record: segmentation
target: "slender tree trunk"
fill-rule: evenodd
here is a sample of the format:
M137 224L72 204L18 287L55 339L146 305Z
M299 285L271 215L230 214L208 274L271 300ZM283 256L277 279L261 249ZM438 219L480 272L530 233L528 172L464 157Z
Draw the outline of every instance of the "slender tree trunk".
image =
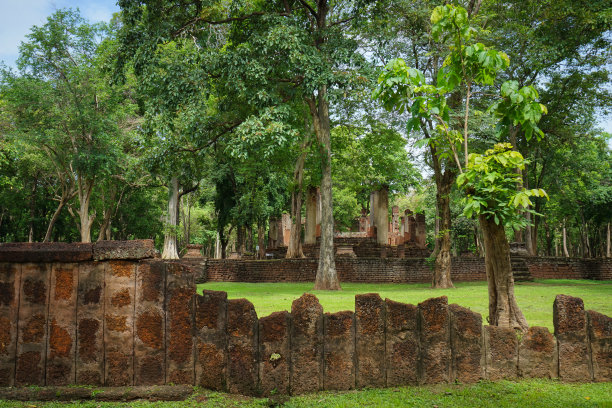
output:
M258 238L258 259L265 259L266 250L265 239L265 222L259 221L258 222L258 232L257 230Z
M33 185L30 200L30 218L29 223L28 242L34 242L34 224L36 212L36 194L38 183L38 176L34 176Z
M483 233L485 249L485 262L489 292L489 324L502 327L508 327L525 332L528 328L528 324L517 303L514 294L514 281L511 266L509 244L502 224L497 225L492 218L487 218L483 215L479 215L479 220Z
M63 192L58 205L48 225L46 233L43 242L49 242L51 238L52 232L55 224L59 218L62 210L66 204L76 193L76 191L72 190L71 191Z
M434 252L435 258L434 269L432 277L432 288L454 288L451 277L451 269L452 265L451 260L451 224L450 193L455 177L455 173L447 167L443 173L435 146L430 145L430 149L434 171L434 176L436 183L436 210L440 217L439 222L440 229L436 237L436 245L438 251Z
M321 197L322 206L321 211L321 238L320 253L316 278L314 286L315 290L340 290L340 284L336 273L334 247L334 228L332 194L331 163L331 134L328 102L326 99L327 87L323 85L319 87L316 99L312 98L307 100L312 114L315 131L320 146L322 162Z
M244 252L245 245L245 239L246 229L244 225L240 225L237 229L236 240L236 252L240 254L241 256Z
M611 225L609 221L607 225L606 244L606 257L608 258L612 257L611 238Z
M178 225L178 201L179 191L178 178L173 176L170 183L169 190L168 210L166 226L166 232L164 236L164 245L162 255L162 259L179 259L177 245L177 235L176 233Z
M117 193L116 189L111 187L109 202L106 209L103 212L103 220L100 226L100 229L97 240L98 242L104 240L110 233L110 224L114 208Z
M563 222L562 233L563 249L563 253L566 258L569 258L570 255L569 254L567 244L567 234L565 220Z
M78 182L78 188L79 208L78 213L80 221L79 228L81 238L81 242L87 243L91 242L91 227L95 219L95 214L90 216L89 211L90 201L94 183L93 179L83 179L83 177L79 177Z
M301 151L296 162L294 172L294 187L291 194L291 222L290 239L286 255L286 258L303 258L304 256L302 248L301 235L301 219L302 197L302 186L304 170L304 165L310 143L310 138L308 134L303 142L301 146Z
M306 200L306 216L305 235L304 244L312 245L316 243L317 208L317 188L312 186L308 188Z

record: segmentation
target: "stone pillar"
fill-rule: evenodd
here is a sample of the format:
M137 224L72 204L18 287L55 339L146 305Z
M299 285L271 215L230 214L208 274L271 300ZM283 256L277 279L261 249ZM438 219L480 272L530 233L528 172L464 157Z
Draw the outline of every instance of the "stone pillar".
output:
M449 382L451 362L451 353L449 341L450 335L450 330L448 304L446 295L441 297L428 299L418 305L420 326L420 342L421 346L420 361L421 382L427 384Z
M21 264L15 263L0 263L0 331L3 341L0 342L0 387L14 386L15 363L16 359L15 353L16 351L18 312L20 288Z
M127 386L133 384L133 346L134 324L133 318L136 266L134 262L128 261L110 261L107 267L104 296L105 308L104 336L105 350L105 386Z
M287 311L273 313L270 315L259 319L259 350L260 360L259 364L260 382L260 387L263 394L267 396L275 392L282 395L288 395L290 392L290 367L291 357L290 338L291 316Z
M189 272L187 268L177 263L168 262L166 266L166 383L183 384L194 384L194 348L193 337L194 325L193 316L195 285L194 273Z
M385 357L385 304L378 294L375 293L355 295L356 339L356 350L357 354L356 359L357 364L356 371L356 384L358 388L369 387L376 387L380 388L386 386Z
M316 243L316 229L318 216L317 211L318 208L317 203L317 189L314 187L309 187L306 197L306 218L305 229L304 244L308 245L312 245Z
M451 381L457 380L463 383L467 383L476 382L483 378L483 369L481 360L482 356L482 319L481 315L459 305L453 304L449 306L451 321L450 327L451 333L452 369Z
M355 335L354 314L350 311L344 311L335 313L325 313L324 318L324 390L347 390L355 388Z
M484 340L485 346L485 362L486 375L489 380L493 381L516 378L518 373L517 371L518 361L518 340L514 329L508 327L490 326L484 326L485 332Z
M230 299L227 303L227 311L228 321L227 325L228 333L228 363L227 372L228 392L245 395L256 395L258 384L258 320L254 307L251 302L245 299Z
M392 209L392 230L393 234L399 234L400 226L399 206L393 206Z
M161 261L142 261L137 265L135 305L134 352L134 385L163 385L165 381L165 320L164 305L165 295L164 291L165 271L165 264Z
M402 245L405 241L405 237L406 227L405 223L406 217L402 216L401 215L399 222L399 228L398 245Z
M21 288L19 296L19 331L17 347L17 355L15 379L15 385L19 386L30 385L45 385L45 370L47 334L47 319L50 277L51 268L49 264L27 263L22 265Z
M557 295L553 305L553 319L555 336L558 342L559 376L563 381L582 382L587 382L592 380L592 372L591 361L589 357L587 330L587 323L586 316L582 299L564 295Z
M426 249L426 236L425 213L417 213L415 217L416 219L416 235L415 239L417 246L421 249Z
M418 306L393 301L389 299L385 299L386 335L386 367L387 387L391 387L405 385L416 385L419 381L417 368L419 359L420 348L418 325Z
M406 223L405 242L409 242L414 243L416 242L416 220L413 214L410 210L406 210Z
M588 310L589 334L591 345L591 350L594 380L598 382L607 382L612 381L612 318L595 311Z
M554 378L558 376L558 366L556 356L557 347L555 339L546 327L531 326L521 340L519 347L519 376L526 378Z
M195 317L196 333L196 366L195 370L196 384L204 388L220 391L226 390L227 340L227 292L203 290L202 295L196 295L196 313Z
M315 295L306 293L292 303L291 313L293 320L293 324L291 328L291 394L295 395L319 391L323 386L322 368L323 348L323 309Z
M291 231L291 215L286 213L283 213L281 219L281 234L282 242L281 246L288 247L290 241Z
M77 303L77 343L76 366L76 383L84 385L103 385L104 377L104 334L103 330L104 324L104 302L103 298L105 281L105 264L98 262L88 262L80 264L79 271Z
M46 380L46 385L52 385L57 386L73 384L75 379L76 321L76 304L78 275L79 267L77 263L65 263L60 264L53 264L51 274L51 290L49 302L49 310L48 325L49 339L47 347Z
M362 209L361 216L359 219L359 232L365 233L367 234L369 230L370 226L370 218L367 214L367 211L364 209Z
M372 206L371 211L374 222L373 224L376 228L377 243L380 245L389 245L389 233L388 210L388 187L382 187L373 193L372 198Z

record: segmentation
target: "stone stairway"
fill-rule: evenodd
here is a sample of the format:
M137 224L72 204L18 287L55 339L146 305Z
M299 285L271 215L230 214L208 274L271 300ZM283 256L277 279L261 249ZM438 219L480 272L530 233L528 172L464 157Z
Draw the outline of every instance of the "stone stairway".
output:
M512 256L511 259L511 265L515 282L520 281L533 281L533 277L532 277L527 264L523 257L516 257Z

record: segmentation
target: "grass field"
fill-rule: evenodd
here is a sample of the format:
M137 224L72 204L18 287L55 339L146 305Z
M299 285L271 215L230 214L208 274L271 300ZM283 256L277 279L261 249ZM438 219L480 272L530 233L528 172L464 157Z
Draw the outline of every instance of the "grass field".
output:
M313 283L240 283L211 282L198 285L199 292L203 289L226 291L229 298L246 298L253 303L259 317L266 316L275 311L290 310L292 301L306 292L313 293L318 297L326 312L335 312L343 310L354 310L354 294L377 292L383 298L389 298L395 301L416 304L431 297L446 295L451 303L456 303L479 313L484 317L488 315L488 299L486 282L458 282L455 289L431 289L429 284L376 284L342 283L342 291L335 292L323 291L312 291ZM519 304L530 326L544 326L553 329L552 308L554 299L557 294L564 294L582 298L585 304L585 308L595 310L612 317L612 281L570 280L536 280L535 282L515 283L515 293Z
M553 380L525 380L520 382L504 381L493 383L485 381L470 385L445 385L414 387L403 387L342 392L322 392L290 398L259 399L200 390L196 390L193 396L186 401L170 402L157 402L133 401L124 403L116 402L86 401L70 403L56 402L43 403L39 402L0 401L0 407L13 408L132 408L235 407L245 408L279 406L290 408L313 407L419 407L457 408L478 407L488 408L523 407L535 408L604 407L612 407L612 384L607 383L587 384L563 384Z

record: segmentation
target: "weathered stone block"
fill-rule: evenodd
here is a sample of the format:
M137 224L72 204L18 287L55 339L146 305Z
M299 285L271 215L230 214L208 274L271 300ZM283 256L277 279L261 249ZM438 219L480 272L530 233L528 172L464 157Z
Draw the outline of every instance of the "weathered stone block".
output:
M385 347L385 304L378 294L372 293L370 294L356 295L355 300L356 340L356 387L382 387L386 386Z
M291 345L291 394L296 395L320 390L323 386L322 369L323 347L323 309L315 295L305 294L293 301L291 311L293 322L291 336L292 340Z
M354 314L350 311L344 311L331 314L325 313L324 319L324 389L329 390L347 390L355 388L355 335Z
M50 264L41 264L27 263L22 265L21 282L21 288L19 298L19 331L17 347L17 357L15 379L15 385L45 385L45 370L47 335L47 323L49 292L51 269Z
M0 263L0 386L6 387L14 385L15 366L16 362L18 311L21 275L21 264Z
M514 330L507 327L489 326L485 326L485 348L486 374L488 379L492 381L517 377L518 355L518 339Z
M418 360L420 349L418 326L418 308L414 305L396 302L389 299L385 299L386 335L386 368L387 386L413 385L418 383L419 379L418 374Z
M451 360L450 341L450 324L447 296L429 299L418 304L419 312L419 322L421 350L419 362L422 383L437 383L448 382L450 377Z
M202 295L196 295L196 384L205 388L222 391L226 389L227 340L227 293L223 292L204 290Z
M482 352L482 319L481 315L459 305L453 304L449 306L451 320L450 321L452 358L452 371L451 380L457 380L463 383L478 382L483 376L483 368L481 364Z
M279 394L290 394L290 363L291 359L290 338L291 315L287 312L282 312L275 312L268 316L259 319L259 350L260 360L259 364L260 384L263 395L269 395L274 391Z
M105 386L124 386L133 385L134 377L133 366L134 312L134 306L136 275L136 263L131 261L109 261L106 271L104 297L105 316L104 329L105 363Z
M0 262L23 263L64 262L68 263L73 262L88 261L93 259L93 245L89 243L28 243L20 242L18 243L0 243Z
M100 241L93 244L93 259L97 261L106 260L137 260L149 258L154 258L155 252L154 241L150 239L145 239L143 240L115 241Z
M521 377L530 378L553 378L557 377L558 373L556 356L557 352L557 346L555 338L546 327L531 326L520 342L518 364L518 372Z
M258 320L254 307L251 302L245 299L232 299L228 301L228 321L227 325L228 335L228 362L227 383L229 392L247 395L258 395Z
M177 384L194 384L194 344L193 340L194 324L194 305L195 283L194 274L179 263L169 262L166 265L166 353L166 382Z
M564 381L592 381L592 368L588 349L587 326L586 316L582 299L564 295L557 295L553 305L553 318L555 334L558 344L559 377Z
M612 381L612 318L595 311L590 310L587 312L588 316L589 335L591 346L591 352L593 368L594 380L599 382Z
M160 385L165 383L165 366L164 362L165 352L165 324L164 301L165 264L161 261L142 261L137 264L136 277L135 300L134 343L134 385Z
M103 298L106 267L105 263L90 262L79 264L79 274L77 294L77 332L76 337L77 341L76 358L76 383L86 385L103 385L104 377L104 334L103 330L104 308L104 298Z
M53 264L51 272L51 286L50 290L48 326L49 340L47 346L46 379L47 385L66 385L75 383L76 379L75 354L76 342L76 319L77 285L79 266L75 263L67 264Z

